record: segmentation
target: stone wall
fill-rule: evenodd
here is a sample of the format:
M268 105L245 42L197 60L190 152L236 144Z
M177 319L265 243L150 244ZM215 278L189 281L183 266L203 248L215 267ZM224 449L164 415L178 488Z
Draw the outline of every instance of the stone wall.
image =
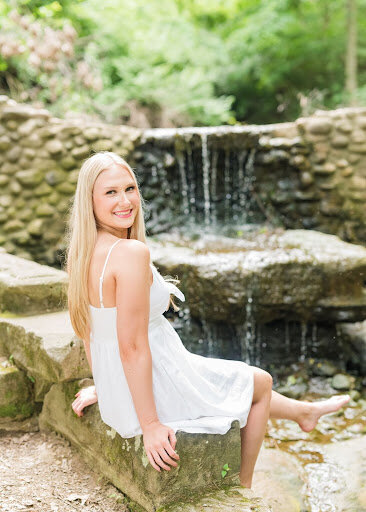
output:
M10 253L51 265L59 265L65 248L63 237L66 219L81 164L93 151L112 150L127 158L136 171L146 203L146 226L150 235L188 224L193 228L204 226L210 229L222 224L237 233L240 225L247 223L269 223L290 228L306 228L339 235L344 240L362 244L366 242L365 216L366 182L366 109L341 109L329 112L318 111L313 117L299 119L295 122L271 125L147 130L143 133L132 128L85 121L56 119L47 111L20 105L2 95L0 102L0 244Z
M152 181L146 188L152 196L167 206L175 215L167 215L161 210L156 217L156 224L168 229L174 220L201 226L224 225L231 228L234 235L244 223L267 223L292 229L297 228L313 229L339 236L346 241L366 244L366 109L340 109L328 112L320 111L308 118L301 118L293 123L253 126L149 130L144 133L140 144L136 149L134 155L144 175ZM151 191L155 185L155 196Z
M65 221L75 189L81 163L94 151L105 150L115 151L124 157L131 149L135 138L139 136L139 131L123 126L114 126L77 120L62 120L52 117L48 111L20 105L4 96L0 96L0 243L7 252L26 258L53 265L58 263L64 249L63 236L65 229Z

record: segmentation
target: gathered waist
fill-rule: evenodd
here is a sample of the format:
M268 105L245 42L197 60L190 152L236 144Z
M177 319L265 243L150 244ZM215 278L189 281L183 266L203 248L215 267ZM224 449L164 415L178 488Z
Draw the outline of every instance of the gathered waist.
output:
M118 340L117 331L115 327L110 326L106 327L104 323L100 325L94 325L94 331L91 332L91 340L104 344L108 343L114 344ZM161 314L149 319L148 332L149 332L156 328L161 327L166 319L163 314Z
M165 320L165 318L163 314L160 314L154 317L155 318L149 319L148 330L149 328L149 330L162 325Z

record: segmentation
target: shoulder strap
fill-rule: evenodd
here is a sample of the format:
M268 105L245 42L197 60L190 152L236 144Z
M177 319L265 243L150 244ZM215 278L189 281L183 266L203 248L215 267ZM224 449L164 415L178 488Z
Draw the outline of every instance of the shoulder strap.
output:
M103 284L103 280L106 267L108 260L112 250L117 243L122 239L118 239L117 241L113 243L108 252L100 278L99 283L99 292L100 304L101 308L104 308L103 299L102 288Z

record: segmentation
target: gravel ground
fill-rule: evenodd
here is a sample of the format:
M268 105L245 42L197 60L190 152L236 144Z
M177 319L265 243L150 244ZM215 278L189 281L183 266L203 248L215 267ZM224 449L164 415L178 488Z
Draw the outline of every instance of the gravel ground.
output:
M80 510L87 512L129 512L127 501L122 493L103 477L96 473L86 464L77 451L69 442L56 433L0 431L0 512L11 512L24 511L51 512L72 512Z

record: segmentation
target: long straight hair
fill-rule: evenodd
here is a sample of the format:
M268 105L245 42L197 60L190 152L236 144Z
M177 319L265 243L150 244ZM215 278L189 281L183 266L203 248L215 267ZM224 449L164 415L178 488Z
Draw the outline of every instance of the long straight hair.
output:
M137 188L140 199L140 206L133 224L128 230L128 238L139 240L146 244L146 231L144 219L144 201L140 193L138 182L134 172L125 160L113 152L101 151L85 160L80 170L74 199L70 210L66 233L66 259L65 266L69 277L68 284L68 307L72 326L77 336L84 340L89 339L90 327L90 317L88 283L89 268L93 252L97 239L97 225L93 209L92 195L95 182L100 173L115 164L119 165L128 170ZM178 309L171 299L174 310Z

